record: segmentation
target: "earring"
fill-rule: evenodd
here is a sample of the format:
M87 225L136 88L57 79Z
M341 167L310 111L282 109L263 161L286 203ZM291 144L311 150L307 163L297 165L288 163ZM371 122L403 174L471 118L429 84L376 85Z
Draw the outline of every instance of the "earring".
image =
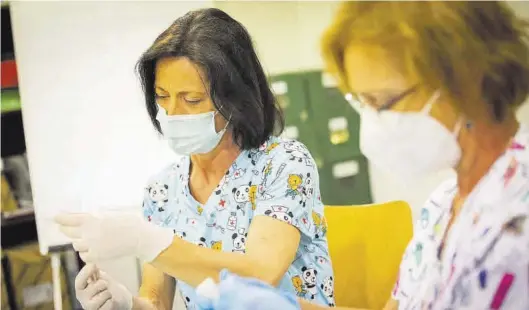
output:
M473 124L471 121L467 121L465 124L466 129L469 130L472 128Z

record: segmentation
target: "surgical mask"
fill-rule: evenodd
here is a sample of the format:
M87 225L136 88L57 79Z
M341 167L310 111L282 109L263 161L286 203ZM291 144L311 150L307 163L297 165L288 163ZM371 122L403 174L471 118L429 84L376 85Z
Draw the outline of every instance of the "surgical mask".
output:
M168 141L169 145L174 152L180 155L203 154L211 152L219 143L226 130L227 124L220 132L216 132L215 125L215 116L218 112L217 111L198 114L180 115L168 115L163 108L159 106L156 118L160 124L160 127L165 139Z
M378 111L366 105L359 109L361 115L360 138L360 147L362 152L373 164L381 169L404 176L420 177L443 170L453 168L457 165L461 157L461 150L457 140L461 125L460 119L452 133L438 121L430 115L431 108L440 95L437 91L429 100L421 112L400 112L388 110Z

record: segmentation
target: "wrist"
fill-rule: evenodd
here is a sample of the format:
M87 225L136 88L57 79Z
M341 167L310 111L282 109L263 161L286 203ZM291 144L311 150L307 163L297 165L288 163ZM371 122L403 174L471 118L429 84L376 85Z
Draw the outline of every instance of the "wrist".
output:
M172 229L162 227L146 222L140 234L136 255L142 260L146 262L151 262L162 252L172 244L174 238L174 234Z

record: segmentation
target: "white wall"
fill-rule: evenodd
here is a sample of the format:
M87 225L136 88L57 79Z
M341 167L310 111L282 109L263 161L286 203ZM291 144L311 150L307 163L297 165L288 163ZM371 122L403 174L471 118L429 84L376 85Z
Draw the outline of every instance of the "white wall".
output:
M257 48L260 59L266 71L270 74L275 74L303 70L318 69L322 67L322 62L319 52L319 36L327 25L338 2L328 1L323 2L291 1L214 1L216 8L222 9L244 25L251 35Z
M13 29L28 154L40 240L44 251L50 245L61 241L49 218L60 209L78 210L80 206L72 205L83 200L90 207L100 205L141 206L143 188L148 177L175 156L158 138L149 122L134 69L135 63L141 54L172 21L192 9L209 4L205 1L183 2L77 2L61 1L57 2L11 2L11 8ZM137 264L133 258L123 258L101 266L133 291L138 289Z
M235 2L215 1L216 7L224 10L247 27L254 41L261 60L264 66L270 74L315 69L321 69L323 65L319 52L319 39L324 29L328 26L339 3L334 1L314 2ZM412 210L415 216L432 190L442 181L454 175L452 171L445 171L419 181L402 181L391 175L378 170L370 164L371 186L375 202L403 199L412 205ZM529 17L529 2L512 2L513 6L518 13ZM529 104L526 104L519 112L520 119L529 124Z

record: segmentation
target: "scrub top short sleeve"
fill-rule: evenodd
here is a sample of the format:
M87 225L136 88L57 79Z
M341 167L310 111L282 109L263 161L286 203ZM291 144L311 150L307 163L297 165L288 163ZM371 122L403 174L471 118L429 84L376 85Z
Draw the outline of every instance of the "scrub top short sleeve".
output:
M294 141L283 144L274 150L264 167L263 176L267 180L258 188L257 203L255 216L268 216L296 227L301 233L303 238L311 240L325 235L327 228L325 219L323 215L323 207L319 195L318 172L315 163L307 149L299 142Z

